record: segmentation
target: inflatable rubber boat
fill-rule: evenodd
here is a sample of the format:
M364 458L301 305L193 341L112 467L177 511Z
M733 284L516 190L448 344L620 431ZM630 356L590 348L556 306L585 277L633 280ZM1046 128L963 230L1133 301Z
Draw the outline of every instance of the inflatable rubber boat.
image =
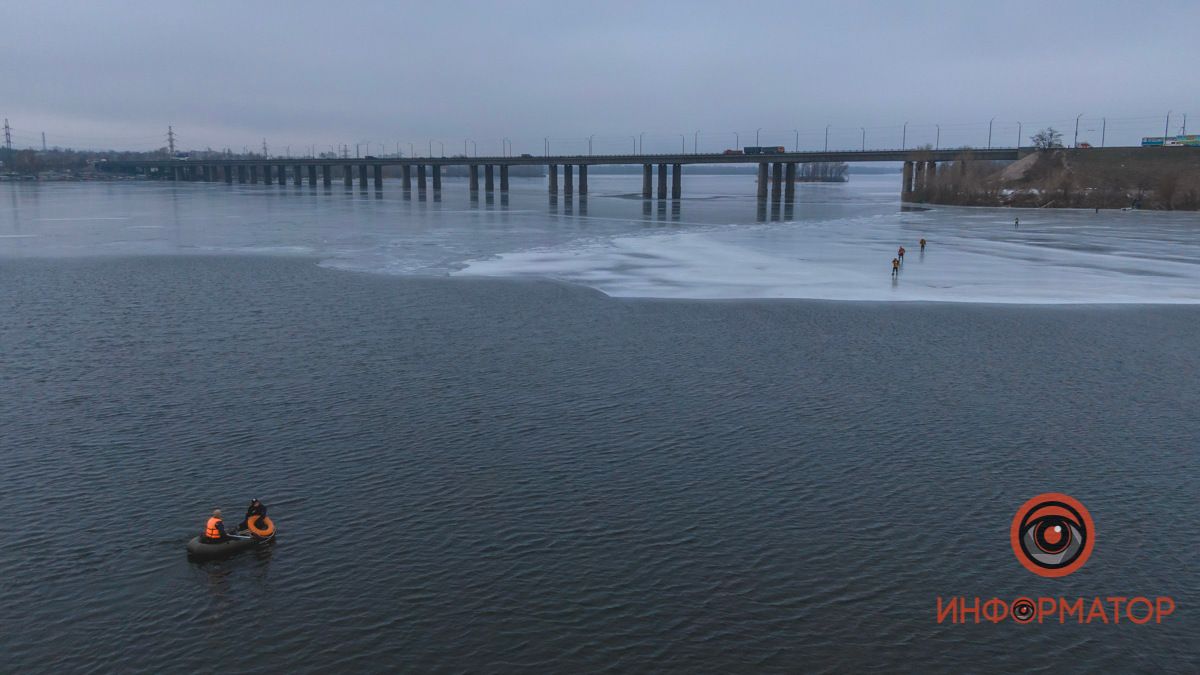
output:
M208 560L222 558L272 542L275 537L275 527L272 521L267 516L254 516L247 522L247 529L235 534L230 534L226 540L219 542L202 541L199 535L189 540L186 547L189 558L200 560Z

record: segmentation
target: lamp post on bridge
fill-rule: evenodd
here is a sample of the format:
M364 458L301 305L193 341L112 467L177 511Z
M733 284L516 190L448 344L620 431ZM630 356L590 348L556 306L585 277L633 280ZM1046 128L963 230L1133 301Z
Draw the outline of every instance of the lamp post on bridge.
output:
M593 153L593 145L594 133L588 137L588 153L590 157Z
M992 142L992 133L993 125L995 118L994 116L989 122L988 140L987 147L990 151Z
M686 138L685 134L679 134L681 138L681 154L686 154Z
M760 136L761 128L757 128L755 137L756 141L756 146L760 146Z
M794 143L794 152L798 153L799 139L799 133L798 129L794 129L795 140Z
M865 138L866 132L865 127L860 127L860 129L862 133L862 151L865 152Z
M1169 110L1166 117L1166 122L1164 127L1163 146L1161 147L1167 147L1166 143L1169 132L1169 122L1172 111Z
M1106 117L1102 117L1102 129L1101 148L1105 147L1106 129ZM1185 119L1186 122L1186 116Z
M700 132L699 130L694 132L694 139L693 154L698 154L698 139Z
M1079 124L1082 113L1077 116L1075 124L1073 147L1078 149L1078 140Z
M733 132L735 136L735 149L740 151L741 150L740 141L740 137L737 131Z
M507 156L511 156L511 140L505 136L502 140L502 155Z
M415 158L415 148L414 144L411 142L409 143L410 147L410 157L411 157Z
M828 153L829 147L829 141L828 143L829 135L829 130L831 125L827 124L825 128L825 134L824 151Z
M633 154L638 154L638 140L636 136L631 135L631 141L633 149Z
M902 145L901 150L906 150L906 134L907 126L908 122L906 121L903 126L902 135Z
M545 156L549 157L550 149L549 141L548 137L544 137L545 151Z
M1021 142L1022 134L1022 123L1018 120L1018 135L1016 148L1019 150Z
M643 146L645 131L639 133L638 140L637 144L638 154L643 154Z
M936 129L935 144L935 150L939 149L940 145L940 124L935 124Z

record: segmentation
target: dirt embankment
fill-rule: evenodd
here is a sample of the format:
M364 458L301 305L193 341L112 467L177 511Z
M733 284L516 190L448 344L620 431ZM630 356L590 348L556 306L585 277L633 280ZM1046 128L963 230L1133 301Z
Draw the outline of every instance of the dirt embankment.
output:
M967 150L959 161L939 163L935 173L927 178L924 186L908 196L908 200L946 204L996 206L1092 208L1134 208L1178 210L1200 210L1200 148L1188 147L1149 148L1062 149L1032 153L1015 162L1003 163L972 160Z

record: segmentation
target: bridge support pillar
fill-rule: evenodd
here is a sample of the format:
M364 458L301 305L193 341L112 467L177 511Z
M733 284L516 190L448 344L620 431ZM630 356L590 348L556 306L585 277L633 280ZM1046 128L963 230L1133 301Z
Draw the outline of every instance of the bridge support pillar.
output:
M930 160L926 170L926 189L934 189L936 185L937 171L937 162Z
M418 190L423 193L427 190L426 173L426 165L422 164L418 164Z
M793 203L795 199L795 188L797 165L795 162L787 162L785 168L785 202L789 203Z
M652 199L653 166L649 164L643 164L643 176L642 195L643 199Z
M914 169L914 163L911 161L906 161L903 163L902 186L902 197L906 197L912 192Z
M578 191L581 196L588 194L588 165L584 164L579 164L579 187Z
M435 193L440 192L441 190L441 165L431 165L432 177L432 187Z
M250 184L257 184L258 182L259 167L256 165L252 165L249 167L250 175Z
M566 196L571 196L573 193L573 165L567 164L563 166L563 191Z
M270 165L263 165L263 176L265 185L271 185L273 182L273 167Z
M555 163L548 165L548 175L549 193L552 195L557 195L558 191L558 167Z
M468 166L469 174L469 190L473 195L479 192L479 165L473 164Z
M500 191L506 194L509 190L509 169L508 165L500 165Z
M301 165L298 164L293 166L293 186L301 186L303 183L303 170Z
M379 164L373 165L373 176L374 186L377 191L382 189L383 185L383 167Z
M489 164L485 166L485 193L494 193L494 165Z
M322 182L323 186L327 188L331 186L332 174L332 168L330 165L326 164L321 166L322 178Z
M407 192L411 191L411 164L404 164L402 167L402 189Z
M681 187L682 165L677 163L672 165L672 179L671 198L678 201L681 197Z
M771 201L780 203L782 195L781 193L783 172L783 167L782 163L777 162L772 164L772 178Z
M368 169L366 164L360 164L358 168L359 168L359 186L361 190L366 190L367 186L368 176Z
M237 165L237 179L239 184L245 184L247 181L247 171L245 165Z
M757 199L761 201L765 201L767 197L768 169L768 163L759 163L757 177Z
M307 168L309 187L315 187L317 183L317 178L316 165L308 165Z
M343 182L345 188L353 188L353 165L345 164L343 167Z
M204 182L211 182L212 178L212 168L208 165L204 165L202 168L202 174Z
M918 161L915 165L915 191L918 192L923 191L924 187L926 162L922 161Z
M225 183L232 184L233 180L233 167L230 165L226 165L223 167Z
M658 166L657 197L659 200L663 200L667 198L667 164L661 162Z

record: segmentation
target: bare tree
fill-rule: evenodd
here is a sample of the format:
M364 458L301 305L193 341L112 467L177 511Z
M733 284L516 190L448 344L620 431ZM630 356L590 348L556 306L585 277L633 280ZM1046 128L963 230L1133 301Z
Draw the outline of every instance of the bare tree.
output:
M1030 137L1035 148L1039 150L1046 150L1063 147L1062 140L1062 133L1051 127L1047 127Z

